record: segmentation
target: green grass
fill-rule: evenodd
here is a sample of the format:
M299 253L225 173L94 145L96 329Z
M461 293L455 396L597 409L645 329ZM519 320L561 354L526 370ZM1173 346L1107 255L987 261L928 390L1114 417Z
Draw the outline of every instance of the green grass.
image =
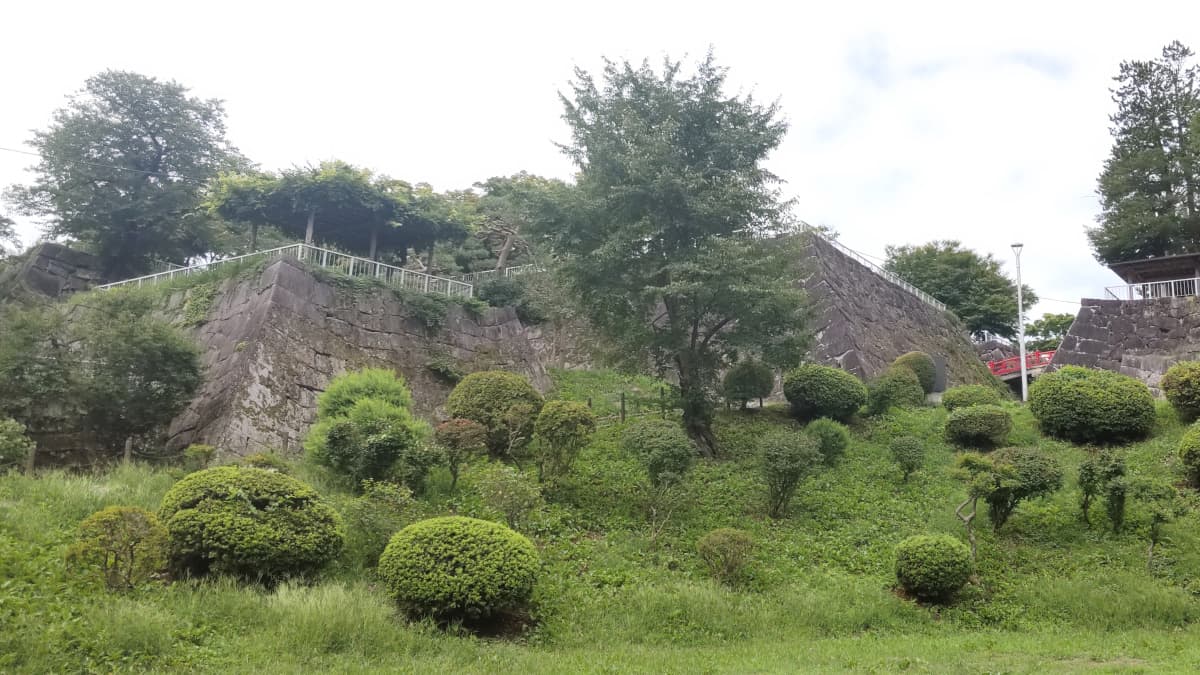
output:
M1192 672L1200 667L1200 605L1195 596L1200 573L1200 520L1194 511L1170 527L1152 570L1145 565L1147 516L1133 504L1124 533L1111 534L1101 507L1094 510L1090 529L1080 521L1075 472L1085 450L1039 437L1027 411L1009 402L1015 421L1010 443L1041 446L1061 459L1068 475L1064 488L1048 499L1022 504L999 535L980 517L978 578L951 607L920 607L894 593L892 548L908 535L931 532L963 533L952 511L966 493L952 471L956 451L941 440L942 410L921 409L854 423L852 445L839 465L804 482L784 520L767 519L753 440L774 425L792 425L782 408L718 415L717 430L725 456L699 463L687 479L688 502L673 515L658 542L651 543L643 506L647 496L643 468L619 451L619 424L603 426L567 480L547 494L549 505L524 528L542 552L545 568L534 597L536 626L515 638L484 638L402 619L360 562L340 564L311 585L286 585L272 592L223 580L153 585L116 596L80 580L66 567L63 554L80 519L107 504L154 507L173 480L169 471L138 465L95 474L48 472L37 477L0 476L0 672L163 671L230 672L832 672ZM693 548L697 538L719 526L749 531L759 544L742 585L731 590L709 579ZM1184 428L1163 408L1153 437L1126 449L1130 471L1175 479L1180 475L1174 448ZM468 467L453 494L445 471L437 471L413 518L448 513L494 518L471 488L474 467ZM571 398L654 384L607 374L555 375L558 395ZM916 435L927 443L926 464L905 483L888 455L887 440L900 433ZM319 471L302 465L294 469L343 509L354 498Z

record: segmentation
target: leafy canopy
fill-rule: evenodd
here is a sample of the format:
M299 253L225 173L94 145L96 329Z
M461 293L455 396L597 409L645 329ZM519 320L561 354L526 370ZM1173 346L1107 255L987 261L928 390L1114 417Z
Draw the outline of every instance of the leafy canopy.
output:
M1040 351L1055 350L1058 346L1074 321L1076 315L1068 313L1046 313L1040 318L1025 327L1027 342L1027 349Z
M1016 284L1001 271L1001 263L990 254L984 255L963 247L957 240L932 241L920 246L888 246L885 268L940 300L961 319L972 333L988 332L1011 338L1017 334L1018 313ZM1037 303L1037 295L1026 285L1023 289L1023 299L1026 311Z
M80 92L69 98L67 105L54 113L52 123L27 143L42 157L32 168L35 177L32 185L10 187L6 196L22 213L44 219L47 236L71 239L97 255L109 277L126 277L148 272L157 259L183 264L188 258L213 251L218 232L215 222L200 207L206 183L220 172L245 163L225 137L225 113L220 100L194 98L183 85L130 72L107 70L88 79Z
M1113 145L1097 182L1102 212L1097 218L1098 226L1087 232L1096 257L1103 264L1200 250L1200 216L1198 202L1200 174L1200 127L1196 126L1200 109L1200 70L1192 61L1193 51L1176 40L1164 47L1158 60L1122 62L1112 94L1118 110L1110 117Z
M644 368L648 360L678 373L687 431L709 453L717 445L710 431L712 399L719 365L736 351L759 352L775 365L793 365L802 352L804 319L802 296L797 289L796 238L772 238L788 225L787 204L779 200L778 179L762 165L787 130L776 105L761 105L751 96L724 95L726 72L710 54L688 75L679 62L667 60L659 71L648 64L607 62L600 79L580 69L563 101L572 139L562 148L578 167L576 209L567 217L537 227L562 262L564 278L578 297L596 330L615 344L634 366Z

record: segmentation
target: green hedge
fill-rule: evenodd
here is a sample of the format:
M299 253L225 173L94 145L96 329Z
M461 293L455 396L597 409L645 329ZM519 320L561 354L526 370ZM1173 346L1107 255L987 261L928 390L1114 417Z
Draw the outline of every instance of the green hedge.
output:
M973 567L969 548L959 540L949 535L919 535L904 540L896 547L896 576L902 588L919 600L941 602L949 601L965 586L973 572Z
M510 450L509 446L512 439L518 439L512 450L522 447L532 438L535 421L544 404L544 399L522 375L504 371L485 371L470 374L463 378L450 394L446 406L448 412L452 417L471 420L483 425L488 432L487 443L489 452L494 456L501 456Z
M933 393L936 377L936 366L934 360L929 354L919 351L913 351L902 355L893 362L893 367L907 368L916 374L924 393Z
M414 523L394 535L381 556L377 571L391 596L410 614L431 616L444 620L485 618L497 612L519 609L530 600L540 565L537 550L527 538L500 524L466 517L440 517Z
M1181 439L1178 450L1181 462L1189 481L1194 485L1200 486L1200 422L1191 425Z
M819 418L809 423L804 430L807 435L814 440L827 465L833 465L837 463L849 445L850 439L849 431L845 425L827 418Z
M1170 367L1164 375L1160 383L1161 388L1166 398L1175 410L1182 421L1187 422L1195 421L1200 415L1200 361L1178 362Z
M981 449L990 449L1004 444L1012 427L1011 417L1007 411L996 405L976 405L955 410L948 416L945 426L945 437L950 443L959 446Z
M783 385L784 395L791 405L794 412L801 419L814 419L820 417L827 417L844 422L850 419L867 401L867 389L857 377L841 369L813 364L805 364L791 371L785 376Z
M223 466L189 474L173 486L163 498L158 516L168 532L170 564L177 574L196 576L208 574L228 574L245 579L272 582L291 577L305 576L320 570L337 556L343 545L344 533L340 517L311 487L285 474L255 468Z
M925 392L916 373L908 368L901 368L892 367L872 382L869 388L867 408L870 415L880 415L894 407L919 407L925 402Z
M1152 429L1155 419L1153 397L1145 384L1133 378L1108 371L1091 369L1075 366L1066 366L1058 370L1038 377L1029 389L1030 408L1044 434L1079 443L1105 443L1130 441L1145 437Z
M1000 393L994 389L985 385L972 384L953 387L944 392L941 399L942 405L949 411L974 405L999 405L1002 401Z

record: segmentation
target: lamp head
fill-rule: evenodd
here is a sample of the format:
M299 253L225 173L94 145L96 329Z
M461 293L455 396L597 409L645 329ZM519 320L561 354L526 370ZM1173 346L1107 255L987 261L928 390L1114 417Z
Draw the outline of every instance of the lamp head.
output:
M1023 243L1015 243L1011 245L1011 247L1015 254L1019 256L1021 254L1023 247Z

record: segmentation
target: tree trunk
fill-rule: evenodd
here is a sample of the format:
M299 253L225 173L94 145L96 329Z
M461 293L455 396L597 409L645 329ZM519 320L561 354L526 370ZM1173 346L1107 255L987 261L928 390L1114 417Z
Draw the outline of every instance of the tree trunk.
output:
M426 269L433 271L434 255L436 246L436 242L431 243L427 252L426 263Z
M370 234L369 257L372 260L377 260L376 254L377 252L378 230L377 225L372 225Z
M133 453L132 449L133 447L133 439L131 435L125 439L123 458L123 462L126 466L132 463Z
M33 476L36 460L37 447L35 445L29 452L25 462L24 471L27 476Z
M957 507L955 513L963 523L967 532L969 542L971 551L972 562L977 561L977 544L975 534L973 527L973 521L977 513L977 497L970 497ZM963 515L962 510L969 505L973 509L969 515Z
M311 245L313 244L314 228L315 214L316 208L310 208L308 214L305 237L305 243Z
M684 427L687 433L697 445L702 454L708 457L716 457L718 448L717 443L711 428L712 414L711 408L703 389L703 382L699 370L686 355L676 355L675 361L679 378Z
M250 252L254 252L257 247L258 227L259 227L257 223L251 223L250 236Z
M515 229L507 233L497 260L496 271L503 269L507 264L508 258L517 236L517 230Z

